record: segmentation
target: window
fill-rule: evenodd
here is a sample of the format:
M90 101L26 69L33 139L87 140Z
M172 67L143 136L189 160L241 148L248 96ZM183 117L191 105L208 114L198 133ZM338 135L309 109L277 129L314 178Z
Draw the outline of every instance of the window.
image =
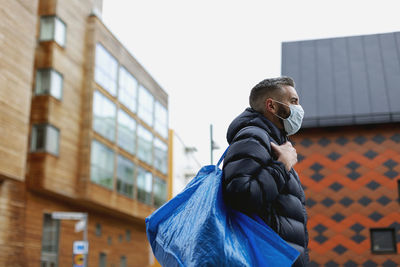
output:
M398 190L398 202L400 202L400 180L397 180Z
M127 265L126 257L125 256L121 256L120 261L120 267L126 267Z
M136 79L123 67L119 67L119 88L118 97L119 101L123 104L133 112L136 112L137 104L137 89L138 83Z
M63 84L63 76L58 72L53 69L38 69L37 72L36 77L36 81L35 94L38 95L43 95L48 94L60 100L61 100L62 96Z
M168 146L163 142L157 138L154 141L154 167L164 174L167 174L168 154Z
M146 129L142 126L141 127L139 124L137 133L138 135L138 150L137 152L139 159L149 164L152 164L152 150L153 136L151 132Z
M133 198L134 178L134 164L129 160L119 155L118 157L117 178L117 191L129 197Z
M150 126L153 126L153 116L154 102L154 98L151 94L145 87L141 86L139 88L139 99L138 116L146 123Z
M152 191L152 174L149 172L139 167L138 169L137 182L138 192L137 199L142 202L146 204L151 205L152 203L151 195Z
M42 41L54 41L60 45L64 47L66 43L66 24L59 18L55 16L44 16L40 18L40 33L39 40Z
M32 126L31 145L31 152L47 152L55 155L59 155L59 130L53 126L48 124L37 124Z
M168 118L167 109L162 105L158 102L155 102L155 123L154 127L157 132L163 137L167 139L168 137Z
M125 237L126 241L130 241L131 239L131 234L130 230L127 229L125 233Z
M154 182L154 188L153 192L154 198L154 205L157 207L159 207L165 203L167 199L167 186L166 181L157 177L155 177Z
M99 238L102 234L102 228L100 223L96 223L96 228L95 232L96 236L99 236Z
M115 141L115 136L116 114L116 105L104 95L97 91L96 90L94 94L93 105L93 129L100 134L111 141Z
M95 81L112 95L115 96L117 95L117 87L116 89L117 81L117 75L118 65L117 61L99 42L96 46L95 70Z
M111 189L113 188L114 163L114 152L110 149L104 145L97 141L93 140L91 150L91 181Z
M119 146L132 154L135 154L135 145L136 139L135 135L136 125L136 121L125 112L121 110L119 110L118 115L118 144Z
M41 260L41 266L58 266L58 253L59 231L59 221L52 219L51 214L44 214L43 223L42 241Z
M370 229L371 237L371 248L372 252L377 253L395 253L397 252L395 230L391 228L377 228L373 229Z
M99 255L99 267L107 267L107 255L105 253L101 252Z
M112 237L110 236L108 236L107 241L108 245L112 245Z

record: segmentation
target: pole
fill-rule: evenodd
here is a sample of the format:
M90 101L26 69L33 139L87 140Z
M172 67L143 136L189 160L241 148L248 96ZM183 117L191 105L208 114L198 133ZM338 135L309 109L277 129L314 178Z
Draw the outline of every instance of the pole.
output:
M210 153L211 165L213 165L213 126L214 125L210 124Z

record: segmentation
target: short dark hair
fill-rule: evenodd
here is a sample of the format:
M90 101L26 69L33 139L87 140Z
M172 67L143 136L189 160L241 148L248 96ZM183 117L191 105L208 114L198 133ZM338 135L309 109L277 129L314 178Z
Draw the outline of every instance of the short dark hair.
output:
M259 112L264 114L264 103L267 98L274 97L280 99L282 95L283 91L283 86L289 86L296 87L293 79L289 77L284 76L282 77L265 79L252 88L249 99L250 107Z

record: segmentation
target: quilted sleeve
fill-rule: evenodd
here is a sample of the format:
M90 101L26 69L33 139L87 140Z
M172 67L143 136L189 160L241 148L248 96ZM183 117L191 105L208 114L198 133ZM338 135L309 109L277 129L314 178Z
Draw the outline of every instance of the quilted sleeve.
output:
M260 135L253 131L249 131L235 138L228 151L224 161L223 172L223 193L225 202L233 208L248 214L257 213L264 211L268 203L272 202L283 188L289 175L282 163L275 161L270 153L269 138Z

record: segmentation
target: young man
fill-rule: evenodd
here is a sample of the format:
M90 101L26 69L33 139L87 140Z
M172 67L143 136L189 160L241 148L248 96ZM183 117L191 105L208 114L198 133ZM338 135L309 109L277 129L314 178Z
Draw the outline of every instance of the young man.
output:
M293 167L297 162L297 154L295 149L286 137L295 133L300 129L304 113L303 109L299 104L299 98L295 89L294 81L289 76L271 79L264 79L251 90L250 99L250 106L231 123L228 129L227 139L230 146L224 160L223 173L223 193L226 204L250 216L259 216L287 242L299 251L300 255L293 266L306 266L308 262L308 235L306 227L307 217L305 206L305 196L298 176Z

